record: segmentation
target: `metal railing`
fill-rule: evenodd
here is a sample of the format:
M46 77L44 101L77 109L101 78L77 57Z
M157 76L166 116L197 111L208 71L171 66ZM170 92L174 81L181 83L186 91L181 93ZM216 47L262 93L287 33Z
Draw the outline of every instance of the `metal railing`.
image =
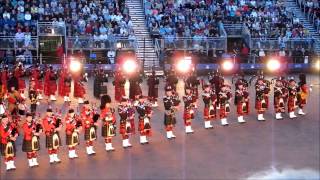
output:
M174 37L170 39L168 38L157 39L155 40L158 44L160 49L165 49L186 50L200 50L209 51L210 49L223 50L227 51L227 38L225 37L214 37L216 38L208 37L195 37L191 38L183 37Z
M66 27L65 22L38 22L37 27L38 36L65 36L66 34Z
M25 38L18 39L13 36L8 36L4 37L0 37L0 49L10 50L20 48L27 48L33 50L37 50L38 46L38 39L37 37Z
M302 47L308 50L313 50L314 48L315 40L312 38L292 38L281 41L275 38L251 38L250 45L250 49L253 50L263 49L264 50L269 50L274 51L279 50L282 48L284 48L286 50L292 50L298 47Z

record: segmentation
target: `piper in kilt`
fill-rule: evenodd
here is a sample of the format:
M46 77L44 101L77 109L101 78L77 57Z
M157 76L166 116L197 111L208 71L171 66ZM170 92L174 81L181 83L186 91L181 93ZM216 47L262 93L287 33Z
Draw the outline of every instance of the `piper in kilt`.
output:
M48 149L49 159L50 164L55 163L55 162L59 163L61 162L57 155L59 147L61 146L61 139L59 135L59 132L61 129L62 124L61 119L57 118L53 113L53 112L51 108L48 108L47 111L45 118L43 120L43 126L46 137L46 148Z
M35 64L37 65L33 66L30 73L31 73L30 77L30 81L34 81L35 85L34 88L36 91L39 98L39 99L43 99L42 93L43 89L43 83L42 79L43 77L43 73L40 68L39 64Z
M37 151L41 150L40 149L40 142L39 138L40 134L42 131L42 127L40 123L36 123L33 119L33 115L31 113L27 113L26 116L26 121L23 125L24 136L23 140L22 151L25 152L26 152L29 165L29 167L39 166L37 165L39 165L37 161Z
M129 141L129 135L132 134L132 125L130 121L130 115L132 114L130 109L132 109L128 104L128 99L124 97L121 101L119 106L118 107L118 111L120 118L120 127L119 131L122 136L123 142L122 140L122 144L124 148L131 147L133 147L132 146ZM133 115L134 117L134 112Z
M4 93L6 93L8 90L7 86L7 82L9 78L9 69L8 65L6 65L3 67L4 68L0 70L0 79L1 77L0 81L2 82L2 86L4 86L2 88Z
M304 74L300 74L299 76L299 80L300 80L298 84L299 88L298 89L298 104L299 108L298 113L300 115L305 115L305 111L304 113L303 109L307 102L307 98L309 93L309 89L306 81L306 75ZM311 92L311 89L310 90Z
M148 96L153 107L157 107L158 105L157 100L158 96L158 92L159 80L156 75L155 71L153 69L151 76L149 76L147 81L148 87Z
M105 141L105 146L106 151L113 151L114 149L112 145L112 139L115 135L116 137L116 122L115 111L114 109L110 107L111 100L110 96L106 95L105 95L101 97L101 105L100 107L101 111L102 129L102 137L104 137Z
M78 102L79 104L83 104L84 102L86 92L84 84L84 82L85 82L89 81L87 79L87 75L86 73L82 75L78 75L74 77L74 97L77 98L78 98Z
M23 66L22 63L19 62L14 70L14 76L17 78L18 82L18 89L21 97L25 99L26 98L24 94L24 89L25 91L26 85L25 80L23 78L25 75L25 71Z
M164 119L164 124L165 126L167 139L171 139L176 137L173 133L173 129L176 123L175 112L177 108L177 106L181 103L177 94L173 94L173 88L169 85L165 87L165 95L163 99L164 106L165 110Z
M63 67L63 68L60 73L58 85L58 92L59 96L64 97L64 102L70 102L71 100L70 101L71 84L71 77L69 73L67 68Z
M56 101L56 97L55 96L57 88L56 79L57 81L57 75L55 71L54 71L52 66L49 66L46 71L45 73L44 82L44 94L49 97L50 100L52 101Z
M32 114L35 114L37 109L37 105L39 104L39 97L37 91L35 89L35 83L34 81L30 81L29 91L28 94L29 92L30 106L30 110Z
M265 120L263 116L265 112L268 108L269 102L270 82L267 80L265 80L263 76L259 76L255 84L256 95L255 102L255 108L258 114L258 118L257 116L258 121L263 121Z
M202 94L204 105L204 111L203 113L205 121L205 128L208 129L213 128L213 126L211 124L211 120L216 118L217 98L217 96L213 89L211 88L210 84L205 84L203 87L203 94Z
M190 76L189 75L185 82L185 94L187 90L186 88L187 86L190 90L192 95L193 95L192 102L193 103L195 108L197 108L197 100L199 95L198 90L198 86L200 85L200 81L197 77L195 70Z
M6 165L6 170L12 170L16 169L15 165L14 164L14 159L16 151L15 146L15 142L18 135L18 132L16 126L15 127L14 123L10 123L9 118L6 116L8 115L3 114L0 118L1 122L0 127L0 139L1 137L0 146L1 154L3 157L4 161Z
M131 75L129 79L129 97L131 101L132 101L134 106L136 106L138 102L139 97L142 93L142 91L140 85L142 82L143 81L141 75L140 77L140 73L136 73L136 74Z
M119 70L115 72L113 84L115 88L115 99L117 102L121 102L123 96L125 96L125 86L126 80L124 76L123 75L120 70Z
M84 101L84 105L81 112L81 116L83 120L82 127L83 125L84 133L84 138L86 142L86 151L88 155L94 155L95 153L95 151L93 149L93 140L94 142L97 138L96 130L97 126L97 123L94 118L96 116L93 109L90 107L89 102L88 100Z
M185 95L183 96L183 100L185 105L184 110L184 117L183 115L185 127L185 131L187 134L192 133L194 132L191 126L192 121L194 118L194 114L195 104L194 99L196 95L197 94L193 94L191 87L187 86L185 88Z
M66 145L67 145L69 150L69 154L68 155L70 159L77 158L78 156L75 149L76 147L79 143L79 133L81 129L82 123L80 117L75 114L74 109L69 109L67 116L65 117L66 129L65 127L66 137Z
M289 118L291 118L292 119L298 117L295 115L295 111L296 109L298 104L297 103L297 99L298 95L297 92L299 87L296 85L296 81L294 79L290 79L289 82L287 89L288 87L288 108Z
M243 119L243 116L248 114L249 112L249 93L245 84L246 83L241 82L237 82L236 85L235 97L235 101L234 102L237 108L238 120L239 123L243 123L247 122Z
M149 143L147 139L148 136L149 138L152 134L151 128L151 124L150 120L151 120L152 109L152 105L151 103L146 101L145 97L141 95L139 98L139 101L137 106L136 107L137 111L139 115L139 124L138 129L140 133L140 143L143 144L147 144Z
M276 81L274 88L274 108L276 113L276 117L274 117L278 120L283 119L282 115L281 114L285 112L285 100L287 96L288 92L286 87L284 85L285 82L283 77L279 77L281 78L277 78Z
M227 116L230 112L230 101L229 103L231 96L232 98L231 87L228 85L224 85L221 88L220 92L219 90L219 105L217 105L221 108L219 110L219 114L221 121L221 125L225 126L228 125L227 118Z

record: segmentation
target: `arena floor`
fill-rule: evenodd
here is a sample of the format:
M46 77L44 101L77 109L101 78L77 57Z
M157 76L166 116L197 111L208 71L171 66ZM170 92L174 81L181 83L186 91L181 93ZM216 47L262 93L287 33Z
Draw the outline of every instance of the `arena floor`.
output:
M174 132L177 138L170 141L166 139L163 123L163 103L159 101L160 106L155 110L152 119L153 134L148 145L140 145L138 133L131 138L132 148L124 150L121 145L121 139L119 135L114 138L113 142L116 152L106 152L104 143L101 136L95 144L96 156L88 156L85 152L85 144L82 140L81 145L77 147L78 159L69 160L67 147L63 146L58 154L63 163L50 165L44 141L45 137L41 137L41 148L38 159L41 167L29 169L26 156L21 150L22 134L17 141L16 171L6 172L4 163L1 158L1 179L124 179L248 179L260 179L265 176L271 179L278 179L275 177L284 177L289 174L288 178L295 175L309 179L319 179L320 158L319 153L319 93L319 77L310 74L308 81L315 85L309 99L306 109L307 115L292 120L286 115L284 120L278 121L273 119L273 107L265 115L267 122L256 122L256 113L253 106L251 106L252 113L246 118L248 123L238 124L236 120L235 109L232 105L232 112L228 119L230 124L228 127L220 127L220 121L214 121L214 129L205 130L202 115L203 102L200 98L200 106L193 124L194 134L188 135L184 134L184 127L182 118L183 106L182 104L177 115L178 122ZM54 106L62 109L63 113L67 112L68 106L63 104L60 97ZM92 93L92 79L88 84L90 96L90 101L95 101L98 105L100 100L94 100ZM183 95L183 82L180 81L178 87L179 95ZM114 99L114 89L109 82L109 93ZM44 101L39 108L40 112L45 112L46 105ZM163 81L161 81L159 96L163 96ZM251 105L254 99L253 87L251 87ZM147 86L143 83L143 92L147 93ZM71 105L76 108L76 102ZM100 136L100 127L98 133ZM63 142L65 138L63 133Z

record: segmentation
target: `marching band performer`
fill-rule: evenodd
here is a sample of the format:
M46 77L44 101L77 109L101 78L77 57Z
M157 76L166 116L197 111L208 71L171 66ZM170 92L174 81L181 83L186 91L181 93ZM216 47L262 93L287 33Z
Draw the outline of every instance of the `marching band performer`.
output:
M175 112L177 108L177 107L180 103L179 97L175 94L173 92L173 88L169 85L165 87L165 95L163 99L164 107L165 108L164 123L166 130L167 139L171 139L176 137L172 132L174 127L176 123Z
M285 112L285 103L288 93L287 89L284 84L285 82L284 78L282 77L280 77L276 79L276 82L274 88L274 106L276 114L276 117L274 117L278 120L282 119L284 118L280 115Z
M64 97L64 102L70 102L71 100L70 101L71 84L71 77L69 73L67 68L63 67L61 71L60 72L59 80L58 85L58 94L63 97Z
M152 107L150 103L146 101L145 97L141 95L139 98L139 101L137 106L136 107L137 111L139 115L139 125L138 129L140 133L140 142L143 146L143 144L147 144L149 143L147 139L148 136L149 138L152 134L150 120L151 122Z
M176 90L176 86L178 82L178 79L173 69L168 73L168 74L166 78L166 87L169 87L170 86L175 93Z
M6 165L6 170L12 170L16 169L15 165L14 164L14 159L16 151L15 144L16 139L18 135L18 132L15 124L9 121L9 117L5 114L0 117L1 122L0 127L0 135L1 139L0 146L1 153L4 158L3 158Z
M140 83L142 83L142 79L139 73L136 73L132 75L129 79L129 85L130 83L129 90L129 96L130 100L134 101L133 102L133 105L136 106L138 102L139 97L142 93L141 86L140 88Z
M0 78L1 78L0 80L2 83L3 92L7 92L8 90L7 86L7 82L9 78L9 69L8 65L5 65L1 71L0 72L0 76L1 74Z
M8 111L12 114L10 115L16 115L18 111L18 105L22 98L19 93L15 88L15 86L11 86L9 82L8 84L8 88L10 88L9 92L7 96L8 107Z
M240 80L236 83L235 100L236 101L234 101L237 108L238 120L239 123L243 123L247 122L243 119L243 116L248 114L249 112L249 92L248 92L246 84Z
M213 74L209 74L209 81L212 87L210 88L216 93L217 99L217 109L220 109L220 98L219 94L222 87L223 85L224 87L224 78L221 74L220 72L219 74L218 68Z
M122 144L124 148L131 147L133 147L132 146L129 141L129 135L132 134L133 129L131 125L130 118L131 118L130 115L132 116L130 110L130 108L128 104L129 103L127 98L123 97L123 98L121 101L119 106L118 107L118 111L120 118L120 131L119 131L122 136L123 141Z
M299 88L298 89L298 104L299 108L298 113L300 115L305 115L305 111L304 113L303 109L307 102L307 98L309 93L308 88L308 86L306 80L306 75L304 74L300 74L299 76L299 80L300 80L298 84ZM310 90L311 92L311 89Z
M183 100L185 105L184 110L184 117L183 115L185 127L185 131L187 134L192 133L194 132L191 126L192 121L194 118L194 114L195 104L194 100L196 95L194 92L193 93L191 87L187 86L185 88L185 95L183 96Z
M291 118L292 119L298 117L295 114L295 110L297 107L297 101L298 93L297 95L298 87L296 84L296 81L294 79L290 79L289 82L287 89L288 89L288 104L287 102L288 108L289 118Z
M204 113L203 111L205 122L205 128L208 129L213 128L213 126L211 124L211 120L216 118L217 99L217 96L213 89L212 89L210 84L205 84L203 87L203 94L202 94L204 105Z
M257 111L258 115L257 120L260 121L264 121L265 119L263 115L268 108L269 102L270 83L268 80L264 79L264 76L261 71L261 74L259 75L257 80L255 84L256 95L255 102L255 108Z
M14 71L14 76L17 78L18 82L18 89L21 97L25 99L26 98L24 94L24 91L26 87L25 80L23 78L25 75L25 71L23 66L22 63L19 62L16 67Z
M50 164L55 163L55 162L59 163L61 162L57 155L59 147L61 146L61 139L59 133L60 129L61 131L62 124L61 119L57 117L57 116L53 114L53 110L50 108L48 108L47 111L45 118L43 120L43 126L46 137L46 148L48 149L49 159Z
M37 93L38 98L39 100L43 99L42 93L43 87L43 83L42 79L43 77L43 73L40 68L39 64L35 64L37 65L33 66L31 70L30 81L32 81L36 84L35 85L34 87Z
M115 74L113 84L115 87L115 100L119 102L121 102L123 96L124 98L125 94L125 86L126 80L124 76L123 75L120 70L116 71Z
M57 86L56 82L57 78L57 74L54 71L52 66L50 66L47 69L45 73L44 84L44 94L49 97L50 100L52 101L56 101L55 92L56 94Z
M101 98L101 104L100 108L101 110L102 128L102 136L105 140L106 151L113 151L115 150L113 146L112 145L112 139L115 135L116 137L116 122L115 111L114 109L110 107L111 99L112 98L108 95L103 95Z
M83 104L84 102L84 100L86 92L85 88L83 83L88 81L87 76L86 72L85 74L84 72L83 76L75 76L74 79L74 97L77 98L78 98L78 102L79 104Z
M158 92L159 80L156 75L155 71L153 69L151 76L149 76L147 81L148 87L148 96L153 107L157 107L158 105L157 100L158 96Z
M227 118L227 116L230 112L230 102L229 102L232 96L231 89L232 88L228 85L223 85L219 93L219 104L218 106L220 107L219 111L219 115L221 119L221 125L225 126L228 125Z
M29 164L29 168L30 167L38 166L39 165L37 161L37 151L41 150L40 149L40 142L39 137L42 132L42 126L41 124L36 122L33 118L33 116L31 113L27 113L26 116L26 121L23 125L24 136L23 140L22 151L25 152L26 152Z
M95 153L95 151L93 149L93 140L94 142L97 138L96 132L97 126L97 117L93 108L90 108L89 103L90 102L86 100L85 102L84 100L84 107L83 107L81 112L81 116L83 119L83 123L82 123L84 131L84 138L86 142L86 151L88 155L94 155Z
M82 127L81 128L82 124L80 117L79 118L77 114L76 116L74 109L69 109L67 116L65 118L66 126L65 130L66 134L66 145L67 145L69 150L69 154L68 155L70 159L77 158L78 156L75 149L78 144L79 146L79 133Z
M195 104L195 108L197 108L197 105L198 93L199 95L198 91L198 87L200 84L200 82L196 75L196 74L195 70L190 76L188 76L185 82L185 90L186 92L186 87L189 87L190 91L191 89L191 94L193 94L193 101L192 99L194 106Z
M36 89L35 88L36 84L35 86L35 82L36 81L32 80L30 82L29 89L29 93L28 91L30 102L30 111L33 115L35 114L37 109L37 105L39 104L39 97Z

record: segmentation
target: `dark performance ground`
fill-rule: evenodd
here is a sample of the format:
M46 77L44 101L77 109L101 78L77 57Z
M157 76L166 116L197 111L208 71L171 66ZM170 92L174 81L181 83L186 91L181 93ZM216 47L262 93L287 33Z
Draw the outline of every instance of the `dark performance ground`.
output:
M177 116L178 123L174 131L177 138L169 141L165 137L163 122L163 104L161 99L159 103L159 107L155 109L152 119L153 136L149 139L150 145L139 145L139 134L133 135L130 139L133 148L123 150L119 134L113 139L113 146L117 148L115 152L106 152L104 142L100 135L100 126L98 133L98 140L93 144L97 154L89 157L85 152L85 144L83 140L83 134L81 134L81 145L77 147L78 159L68 160L68 153L63 131L62 139L64 145L58 153L62 163L50 166L45 143L45 136L41 136L41 149L38 160L41 166L29 169L26 156L21 150L23 133L17 141L17 156L15 162L17 169L14 171L6 172L4 163L1 157L1 180L12 179L231 179L246 179L250 177L254 179L260 179L266 174L272 173L281 174L288 171L290 175L295 173L309 179L319 179L320 158L319 154L319 77L310 74L307 81L318 85L314 86L305 110L307 115L291 120L286 113L284 120L278 121L274 120L274 110L270 107L265 116L266 122L257 122L253 105L254 95L253 87L251 87L251 114L246 118L247 124L237 124L234 105L228 120L230 124L227 128L220 126L220 121L214 121L214 129L205 130L202 113L203 107L202 99L199 99L199 109L193 124L194 134L188 135L184 134L184 127L182 118L183 104L181 104ZM89 100L99 104L99 100L94 100L92 93L92 78L88 84ZM67 112L68 106L63 103L60 97L54 106L62 107L63 113ZM183 96L183 83L180 79L178 87L179 95ZM45 100L38 110L44 114L46 107ZM162 79L159 94L161 98L164 94L163 89L164 83ZM109 93L114 99L114 89L109 82ZM142 86L144 94L148 92L144 81ZM271 176L271 179L276 179L281 176ZM77 106L76 102L72 104L73 108ZM273 94L270 102L273 103Z

